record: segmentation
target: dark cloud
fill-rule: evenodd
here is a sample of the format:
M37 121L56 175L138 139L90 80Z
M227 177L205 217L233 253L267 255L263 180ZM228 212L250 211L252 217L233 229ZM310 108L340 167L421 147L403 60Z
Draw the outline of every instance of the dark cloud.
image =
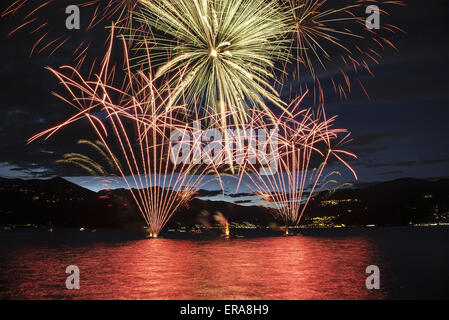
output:
M394 170L390 171L380 172L377 174L382 176L385 175L390 175L401 174L404 172L401 170Z
M351 141L349 145L352 147L356 147L365 146L369 145L395 142L403 138L403 134L402 134L391 132L387 133L375 133L362 136L359 136Z
M236 204L248 204L254 202L251 200L239 200L234 202Z
M220 190L209 190L201 189L197 191L197 196L202 197L210 197L220 195L221 195L224 193Z
M369 168L390 167L407 167L421 165L431 165L445 163L449 163L449 158L442 158L438 159L434 159L418 160L402 161L396 162L374 163L364 164L365 167Z
M231 196L233 198L246 197L250 196L254 196L254 193L234 193L236 194L232 194L228 195Z

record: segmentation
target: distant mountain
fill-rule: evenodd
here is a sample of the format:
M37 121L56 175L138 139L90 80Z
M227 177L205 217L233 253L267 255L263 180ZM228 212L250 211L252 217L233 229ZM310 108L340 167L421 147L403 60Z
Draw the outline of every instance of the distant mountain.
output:
M332 216L337 224L358 225L374 224L379 225L404 225L421 223L444 222L449 222L449 179L442 179L435 181L430 181L421 179L405 178L354 189L341 189L334 192L323 192L316 196L310 204L307 211L307 218L311 219L315 217Z
M55 178L47 180L36 180L4 179L0 178L0 224L28 224L75 227L83 226L92 227L114 227L125 226L129 223L135 223L138 217L134 213L124 217L121 210L119 215L116 208L100 194L88 190L61 178Z
M47 180L0 179L0 224L30 224L42 226L84 227L93 228L120 228L141 230L145 224L136 207L129 191L124 189L110 190L103 190L97 193L86 189L61 178L55 178ZM332 192L323 192L312 198L304 217L303 224L316 224L325 220L334 224L357 225L407 225L411 223L423 223L449 221L449 179L434 181L415 179L400 179L381 183L360 188L342 189ZM194 199L187 205L179 209L169 222L168 227L217 224L214 215L220 211L230 222L241 223L247 222L256 225L267 226L276 221L270 208L251 206L242 206L229 202Z
M122 189L110 190L103 190L97 193L86 189L61 178L55 178L47 180L28 180L0 178L0 224L4 225L11 224L29 224L43 226L83 227L94 228L120 228L141 230L145 223L138 210L132 198L129 190ZM211 225L217 223L213 216L216 212L220 212L233 221L242 223L246 221L262 225L267 225L274 220L269 209L261 207L249 207L239 206L233 203L193 199L188 205L179 209L172 218L168 226L207 224ZM199 193L204 196L205 191Z

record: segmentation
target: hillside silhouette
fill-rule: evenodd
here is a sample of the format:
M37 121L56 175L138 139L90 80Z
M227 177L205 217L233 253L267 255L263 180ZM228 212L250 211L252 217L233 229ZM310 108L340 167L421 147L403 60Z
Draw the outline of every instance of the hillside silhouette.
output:
M141 230L145 224L133 201L129 190L121 189L94 192L81 187L62 178L54 178L47 180L28 180L0 178L0 225L25 225L100 228L115 228ZM380 183L361 188L350 188L329 192L322 192L313 197L304 215L303 224L321 225L325 220L327 224L343 224L347 226L380 225L405 225L427 223L449 222L449 178L433 181L418 179L399 179L394 181ZM179 209L170 220L168 227L204 225L204 226L217 224L213 214L220 211L229 222L240 223L248 223L259 226L268 226L273 223L282 224L282 221L276 221L271 208L253 206L243 206L228 202L204 200L195 198L187 205Z

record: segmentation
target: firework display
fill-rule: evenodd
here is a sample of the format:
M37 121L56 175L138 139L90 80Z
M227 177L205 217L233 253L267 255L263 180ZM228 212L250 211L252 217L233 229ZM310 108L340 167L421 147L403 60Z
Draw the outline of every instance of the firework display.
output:
M0 71L3 76L0 124L0 300L152 300L142 312L165 315L168 319L221 318L297 318L304 314L304 300L398 300L448 298L449 168L447 117L449 76L445 69L449 52L447 40L448 1L364 0L2 0L0 6L0 26L3 36ZM11 314L23 313L13 303ZM39 313L33 304L29 315ZM52 313L47 305L41 314Z
M189 127L177 118L177 114L183 112L183 107L166 108L151 79L142 72L135 74L128 72L121 89L114 87L109 83L114 83L114 68L110 67L110 61L114 37L111 37L111 43L103 62L100 73L96 75L95 80L86 80L71 67L61 67L62 71L50 69L61 82L69 94L68 98L59 97L77 109L77 113L62 123L30 138L30 142L44 136L48 138L64 127L86 117L100 142L81 142L97 149L108 161L110 166L121 176L128 187L138 209L148 225L150 237L156 237L174 212L193 197L197 188L202 184L207 172L218 170L214 162L210 160L210 165L200 166L194 163L178 161L180 154L174 152L171 147L170 132L176 129L183 134L179 140L185 144L196 144L195 140L189 142L185 138L194 134L188 131ZM71 162L95 175L107 173L100 165L85 155L70 153L58 162ZM182 157L191 157L194 148L190 148L188 154L182 154ZM127 52L126 42L123 42L125 56ZM66 76L72 72L76 73L76 77ZM114 102L114 96L118 96L118 102ZM114 153L114 146L120 151ZM101 116L93 115L101 112Z
M255 193L261 195L263 200L274 205L275 213L285 224L287 234L289 226L295 226L299 224L310 200L317 190L321 190L333 181L328 179L336 172L325 173L325 170L332 158L336 159L350 170L357 180L357 175L344 158L354 158L356 155L341 148L349 136L346 129L334 128L335 117L327 118L324 110L320 109L316 112L310 109L299 109L304 95L293 101L289 106L292 116L285 113L278 117L277 121L280 125L273 131L273 126L267 125L266 114L260 113L253 117L251 127L258 129L258 134L267 137L271 137L263 148L263 152L267 152L266 159L277 159L274 165L267 162L263 167L255 165L247 160L244 166L250 168L244 172L251 182L251 186ZM276 132L276 140L277 148L272 148L269 144L273 142L273 132ZM260 152L260 148L256 150L249 148L248 153L255 153Z
M80 67L87 55L88 43L79 43L74 53L75 67L48 68L66 89L66 95L56 95L78 111L63 122L32 137L29 143L43 136L47 139L66 126L86 118L96 135L97 142L81 141L98 151L108 163L109 168L123 178L152 235L156 237L176 210L189 201L206 177L215 176L219 181L221 173L229 171L241 181L248 177L254 191L275 207L277 214L287 226L299 224L311 197L323 186L331 173L325 172L331 159L341 163L357 176L347 161L356 155L341 148L349 135L346 130L334 128L335 116L327 117L324 106L324 98L319 69L326 71L329 65L338 70L342 82L330 77L335 92L343 99L352 90L348 67L356 74L363 69L372 75L367 59L377 64L386 45L397 49L386 37L364 27L365 21L359 11L372 1L356 1L329 9L325 0L100 0L78 2L79 8L91 8L87 31L102 24L111 29L107 51L96 76L84 76ZM33 46L32 51L40 53L48 49L50 56L69 40L70 36L55 36L48 31L49 23L39 17L41 9L55 5L55 1L32 2L25 0L15 0L3 11L3 16L25 14L22 24L12 30L10 34L26 28L34 28L31 34L43 32ZM218 128L213 140L219 135L226 147L243 141L236 150L226 148L211 152L213 142L199 155L194 153L209 141L196 134L192 123L202 123L199 129ZM71 163L97 176L107 175L105 168L84 154L68 153L58 163ZM263 149L274 148L263 156L270 158L257 164L250 159L261 154L261 149L248 142L254 130L266 140ZM304 97L312 92L306 82L311 76L316 107L302 107ZM124 48L120 61L115 60L113 43L120 40ZM392 33L403 30L386 23L383 28ZM290 99L281 95L288 82ZM384 1L391 5L403 5L401 1ZM352 46L343 43L342 38L350 38ZM173 141L173 132L183 133ZM187 146L187 154L178 151ZM296 65L292 72L288 71L290 65ZM117 82L117 74L125 80Z
M237 123L247 122L248 114L248 106L265 105L264 100L268 100L275 105L282 108L283 103L271 82L275 82L275 62L279 59L288 59L285 50L287 43L283 38L288 29L286 12L278 1L252 0L234 0L212 1L188 0L172 1L166 0L142 1L143 8L137 15L136 20L154 29L154 35L132 33L136 42L153 46L153 60L159 68L155 77L167 76L166 84L168 88L177 87L169 104L175 104L183 99L187 105L193 106L197 100L205 108L210 108L222 115L222 124L226 125L225 114L232 109L232 118ZM138 63L145 60L145 55L143 59L136 58Z

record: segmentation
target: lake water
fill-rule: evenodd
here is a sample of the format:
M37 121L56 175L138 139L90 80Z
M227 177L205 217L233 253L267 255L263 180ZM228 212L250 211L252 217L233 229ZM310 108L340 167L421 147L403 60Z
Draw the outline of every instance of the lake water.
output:
M309 230L301 231L302 236L286 237L259 237L239 239L186 240L178 239L145 239L133 238L118 231L99 230L95 234L70 230L58 230L52 233L40 230L16 230L0 232L0 299L370 299L449 298L449 227L415 227L410 228L384 228ZM80 268L81 290L66 290L65 285L67 265L76 265ZM367 290L365 286L367 265L377 265L380 269L381 290Z

